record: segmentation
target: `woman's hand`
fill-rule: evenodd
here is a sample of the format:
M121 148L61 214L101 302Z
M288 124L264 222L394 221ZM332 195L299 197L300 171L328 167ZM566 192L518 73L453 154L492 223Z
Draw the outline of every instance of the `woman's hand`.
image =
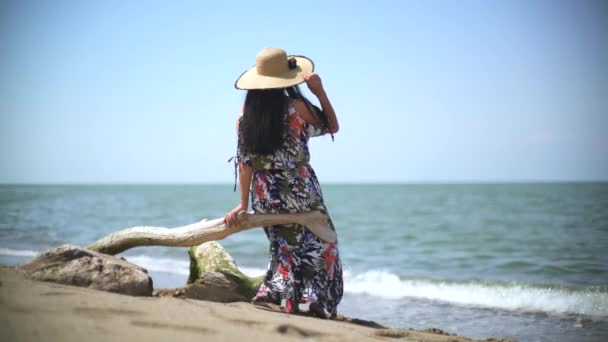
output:
M303 77L306 82L309 89L314 95L318 97L324 93L324 90L321 79L318 74L314 73L305 73L307 74L303 74Z
M328 117L330 133L334 134L338 132L339 126L337 118L334 110L324 89L322 84L321 79L318 74L312 73L307 73L302 75L307 84L310 90L318 99L321 105L323 111Z
M235 208L225 215L224 220L225 224L230 227L230 226L234 226L239 224L240 223L238 219L238 213L242 211L246 211L248 209L248 205L238 204Z

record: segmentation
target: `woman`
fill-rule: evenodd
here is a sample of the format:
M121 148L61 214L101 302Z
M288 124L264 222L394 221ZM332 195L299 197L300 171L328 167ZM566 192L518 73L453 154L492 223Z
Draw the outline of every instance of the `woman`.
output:
M235 84L235 88L248 90L242 115L237 121L238 146L237 151L240 191L240 203L226 215L225 220L228 225L238 224L237 213L248 209L250 192L252 208L255 213L292 213L316 210L327 212L316 175L309 163L308 137L337 133L339 127L335 113L322 85L320 77L313 73L314 65L310 59L302 56L287 56L284 50L276 48L266 48L257 55L255 66L241 75ZM343 292L342 268L336 243L324 242L304 226L290 224L263 227L270 242L270 259L265 279L253 301L279 303L285 298L287 312L296 312L300 303L310 302L309 310L320 317L335 317ZM307 82L310 90L319 100L323 111L312 105L300 92L296 84ZM331 229L335 230L330 218Z

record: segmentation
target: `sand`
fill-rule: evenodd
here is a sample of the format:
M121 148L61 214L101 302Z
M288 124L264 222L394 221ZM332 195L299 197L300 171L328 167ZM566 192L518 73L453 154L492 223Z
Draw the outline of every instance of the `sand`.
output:
M232 303L228 304L168 297L136 297L99 291L91 289L29 280L19 271L13 268L0 267L0 341L84 341L88 342L105 341L119 342L124 341L248 341L293 341L297 340L316 341L414 341L441 342L474 341L468 338L445 334L440 331L417 331L405 329L384 329L368 327L350 322L315 318L272 311L267 308L260 308L248 303Z

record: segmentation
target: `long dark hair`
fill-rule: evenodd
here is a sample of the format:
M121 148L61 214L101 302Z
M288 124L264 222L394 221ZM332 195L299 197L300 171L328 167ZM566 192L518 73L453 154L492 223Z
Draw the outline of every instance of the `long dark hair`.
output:
M284 115L288 109L288 100L284 89L256 89L247 91L243 113L239 126L239 133L243 142L241 148L248 152L256 154L270 154L276 151L283 143L283 133L285 129Z
M288 108L288 98L302 100L309 109L311 113L317 117L324 129L329 131L329 123L327 115L318 107L312 104L302 93L297 85L289 88L269 89L260 89L248 90L245 100L243 115L239 124L239 131L241 142L241 148L247 152L257 154L271 154L281 147L284 141L284 135L287 125L284 119Z

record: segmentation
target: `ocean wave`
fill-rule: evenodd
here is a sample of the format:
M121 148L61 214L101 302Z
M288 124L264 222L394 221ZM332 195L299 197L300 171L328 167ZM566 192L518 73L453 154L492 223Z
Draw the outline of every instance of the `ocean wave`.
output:
M27 257L31 257L35 256L40 252L29 250L18 250L7 248L0 247L0 255L10 256Z
M189 275L189 260L187 259L182 260L180 259L157 257L153 257L146 255L135 255L133 256L123 256L127 261L131 262L148 270L148 271L152 271L169 273L183 275Z
M574 289L561 286L537 286L513 283L509 284L474 281L470 282L462 282L431 280L403 279L394 274L387 271L369 271L359 274L353 274L349 271L344 274L345 292L365 294L390 299L407 298L420 298L462 305L518 311L537 311L567 314L578 314L608 318L608 292L604 289L593 288L589 289Z
M143 267L150 271L163 272L184 275L189 275L189 266L190 264L188 259L180 259L156 257L152 257L145 255L136 255L134 256L124 256L128 261ZM239 270L248 276L259 276L264 274L265 270L257 268L239 266Z

